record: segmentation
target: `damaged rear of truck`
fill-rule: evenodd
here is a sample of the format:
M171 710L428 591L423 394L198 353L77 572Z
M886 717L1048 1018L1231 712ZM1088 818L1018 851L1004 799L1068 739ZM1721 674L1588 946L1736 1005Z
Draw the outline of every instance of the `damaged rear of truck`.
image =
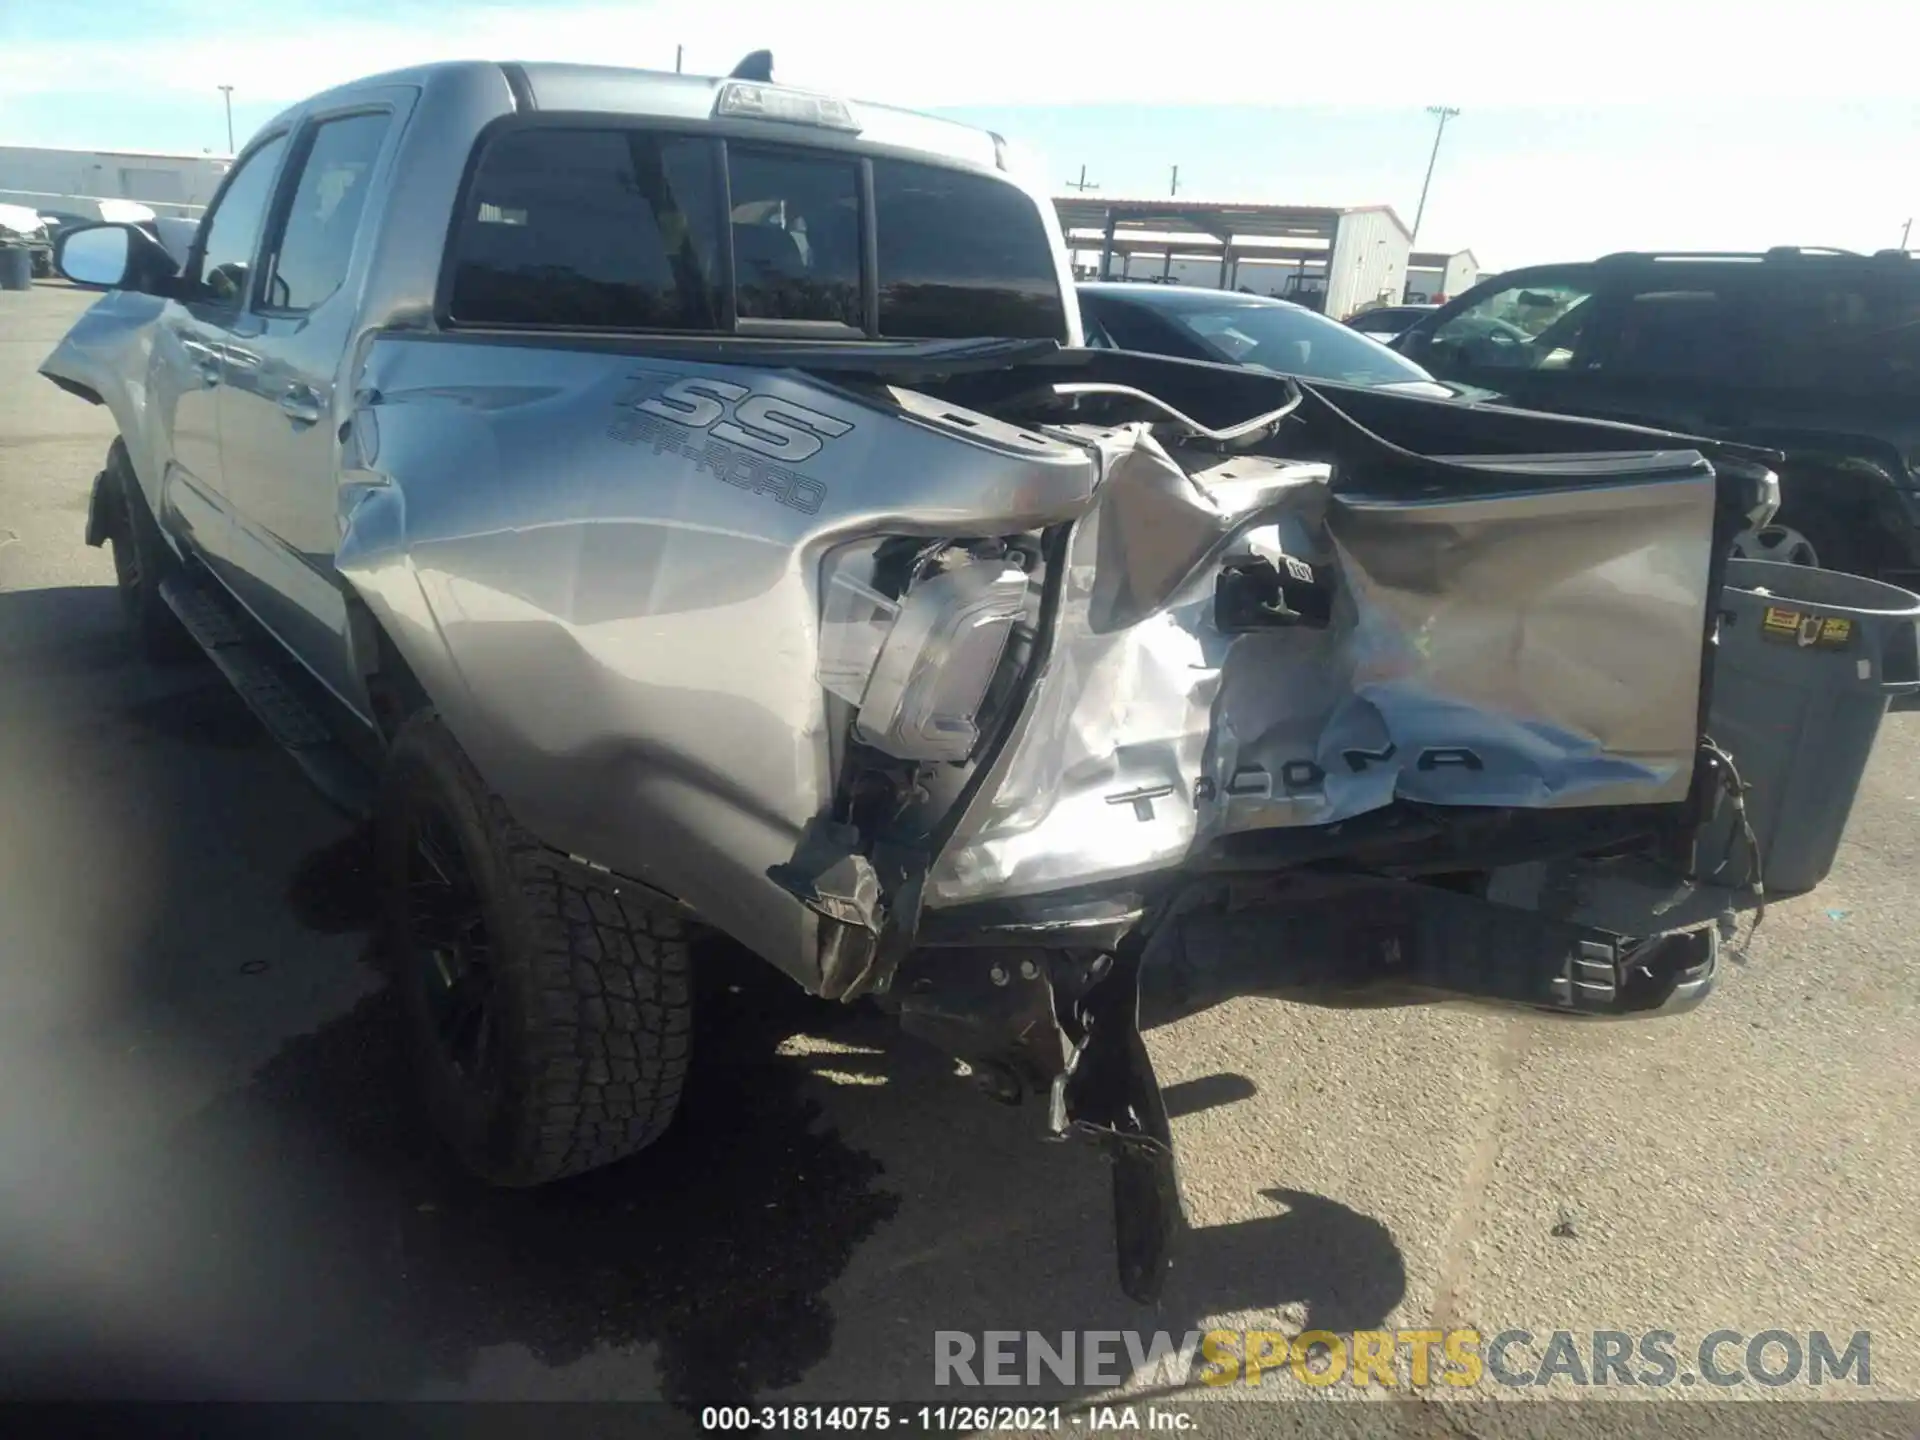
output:
M995 1095L1041 1097L1052 1134L1095 1133L1113 1152L1122 1281L1131 1295L1156 1294L1181 1217L1168 1125L1139 1024L1239 994L1452 995L1594 1016L1670 1011L1697 1002L1714 978L1714 932L1622 937L1484 899L1487 875L1524 859L1637 856L1681 881L1728 776L1704 729L1717 593L1730 539L1773 502L1766 456L1732 456L1645 432L1328 387L1223 367L1022 342L936 347L902 355L770 353L733 365L421 344L399 338L374 346L356 467L384 478L355 508L338 562L425 678L447 723L513 812L545 841L687 904L824 997L872 998L974 1068Z
M1714 981L1715 934L1619 935L1489 900L1488 876L1523 859L1627 860L1681 885L1701 869L1697 837L1739 787L1706 729L1718 598L1731 541L1777 503L1771 455L1666 434L1080 346L1066 252L1045 195L1011 175L998 137L767 85L565 67L457 65L375 78L281 116L235 165L260 170L265 233L214 278L203 232L183 271L136 236L68 240L63 271L126 288L81 318L43 373L114 411L123 435L97 485L88 538L111 542L142 633L170 609L313 771L326 733L368 765L393 956L437 1119L472 1169L497 1183L533 1184L629 1154L665 1128L686 1066L688 922L722 930L820 997L872 1000L968 1065L995 1096L1040 1100L1051 1135L1094 1135L1112 1156L1120 1280L1139 1299L1158 1293L1183 1219L1170 1132L1140 1025L1261 992L1356 1004L1451 996L1595 1017L1666 1013L1697 1003ZM283 249L327 125L367 117L361 157L315 187L321 222L360 226L336 287L295 323L273 299ZM579 229L617 203L625 238L654 226L656 280L621 282ZM917 225L961 255L958 276L913 277L903 238Z

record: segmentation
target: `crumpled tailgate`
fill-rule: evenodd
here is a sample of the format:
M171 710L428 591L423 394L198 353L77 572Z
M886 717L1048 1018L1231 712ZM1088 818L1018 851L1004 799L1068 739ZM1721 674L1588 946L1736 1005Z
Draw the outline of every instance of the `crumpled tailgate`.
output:
M1200 453L1140 428L1079 431L1106 462L1094 508L1074 526L1058 622L1031 702L983 799L931 872L927 900L935 906L1031 894L1179 864L1219 837L1266 828L1330 826L1396 803L1534 809L1672 804L1687 799L1694 772L1717 531L1724 519L1714 467L1694 449L1454 458L1415 454L1371 434L1308 391L1308 428L1293 440L1312 460ZM1250 551L1305 565L1332 590L1326 622L1229 631L1217 595L1221 568L1245 563ZM1471 444L1476 426L1463 410L1455 439Z

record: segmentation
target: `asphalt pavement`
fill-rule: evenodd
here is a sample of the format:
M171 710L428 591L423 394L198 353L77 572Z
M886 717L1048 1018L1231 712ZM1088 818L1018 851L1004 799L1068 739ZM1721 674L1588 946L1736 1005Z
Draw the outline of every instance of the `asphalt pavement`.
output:
M632 1162L543 1191L489 1192L461 1180L429 1137L410 1099L389 1000L370 947L362 849L206 666L155 669L134 659L120 629L109 554L82 546L86 492L112 434L111 418L32 374L87 296L47 284L0 296L0 1249L0 1383L11 1392L199 1397L864 1400L931 1396L935 1330L1439 1329L1870 1334L1872 1397L1920 1397L1920 1000L1916 993L1920 720L1890 716L1834 876L1817 894L1773 905L1701 1011L1645 1024L1591 1025L1439 1006L1352 1012L1241 1000L1154 1032L1195 1227L1160 1305L1132 1306L1113 1283L1105 1167L1089 1147L1044 1143L1035 1108L1004 1109L870 1012L817 1004L719 944L705 954L698 1060L686 1107L666 1141ZM1748 1384L1727 1394L1776 1399L1808 1392Z

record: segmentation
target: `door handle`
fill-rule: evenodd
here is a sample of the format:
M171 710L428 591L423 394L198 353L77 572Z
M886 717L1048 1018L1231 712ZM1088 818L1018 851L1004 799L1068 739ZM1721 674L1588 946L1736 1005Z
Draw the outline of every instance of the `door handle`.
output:
M296 426L307 426L315 423L322 417L323 409L319 396L308 386L296 384L288 387L279 400L279 407Z
M182 348L191 358L194 372L203 388L210 388L219 385L223 377L223 354L220 348L195 339L183 339Z

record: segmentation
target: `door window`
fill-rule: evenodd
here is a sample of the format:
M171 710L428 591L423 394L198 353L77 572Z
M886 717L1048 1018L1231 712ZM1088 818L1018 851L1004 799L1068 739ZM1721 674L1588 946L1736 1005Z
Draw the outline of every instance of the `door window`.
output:
M217 304L239 306L246 296L248 276L257 250L279 162L287 144L284 134L265 143L241 161L203 226L203 246L199 272L201 297Z
M1430 337L1426 353L1436 367L1546 371L1568 369L1574 362L1593 312L1591 287L1569 278L1547 279L1496 291L1439 324Z
M509 131L487 144L468 194L453 245L449 311L455 322L480 325L677 331L717 329L716 240L717 191L712 146L705 140L633 130L542 127Z
M728 146L728 161L738 317L745 319L829 322L862 329L860 175L857 163L833 157Z
M1753 356L1743 297L1722 287L1671 285L1634 294L1622 308L1618 328L1608 348L1603 367L1610 377L1625 379L1678 379L1700 381L1736 381L1749 374Z
M902 161L873 160L879 277L879 325L881 336L936 339L988 336L1064 340L1067 328L1053 252L1034 202L1018 187L983 176Z
M314 308L330 297L344 281L370 186L370 175L389 125L390 116L383 112L350 116L324 122L314 130L286 216L269 277L260 298L263 306L277 310L301 312Z
M1899 392L1910 395L1920 391L1920 278L1902 274L1866 274L1772 284L1756 306L1754 323L1760 335L1752 362L1763 383L1794 389L1815 389L1857 393Z

